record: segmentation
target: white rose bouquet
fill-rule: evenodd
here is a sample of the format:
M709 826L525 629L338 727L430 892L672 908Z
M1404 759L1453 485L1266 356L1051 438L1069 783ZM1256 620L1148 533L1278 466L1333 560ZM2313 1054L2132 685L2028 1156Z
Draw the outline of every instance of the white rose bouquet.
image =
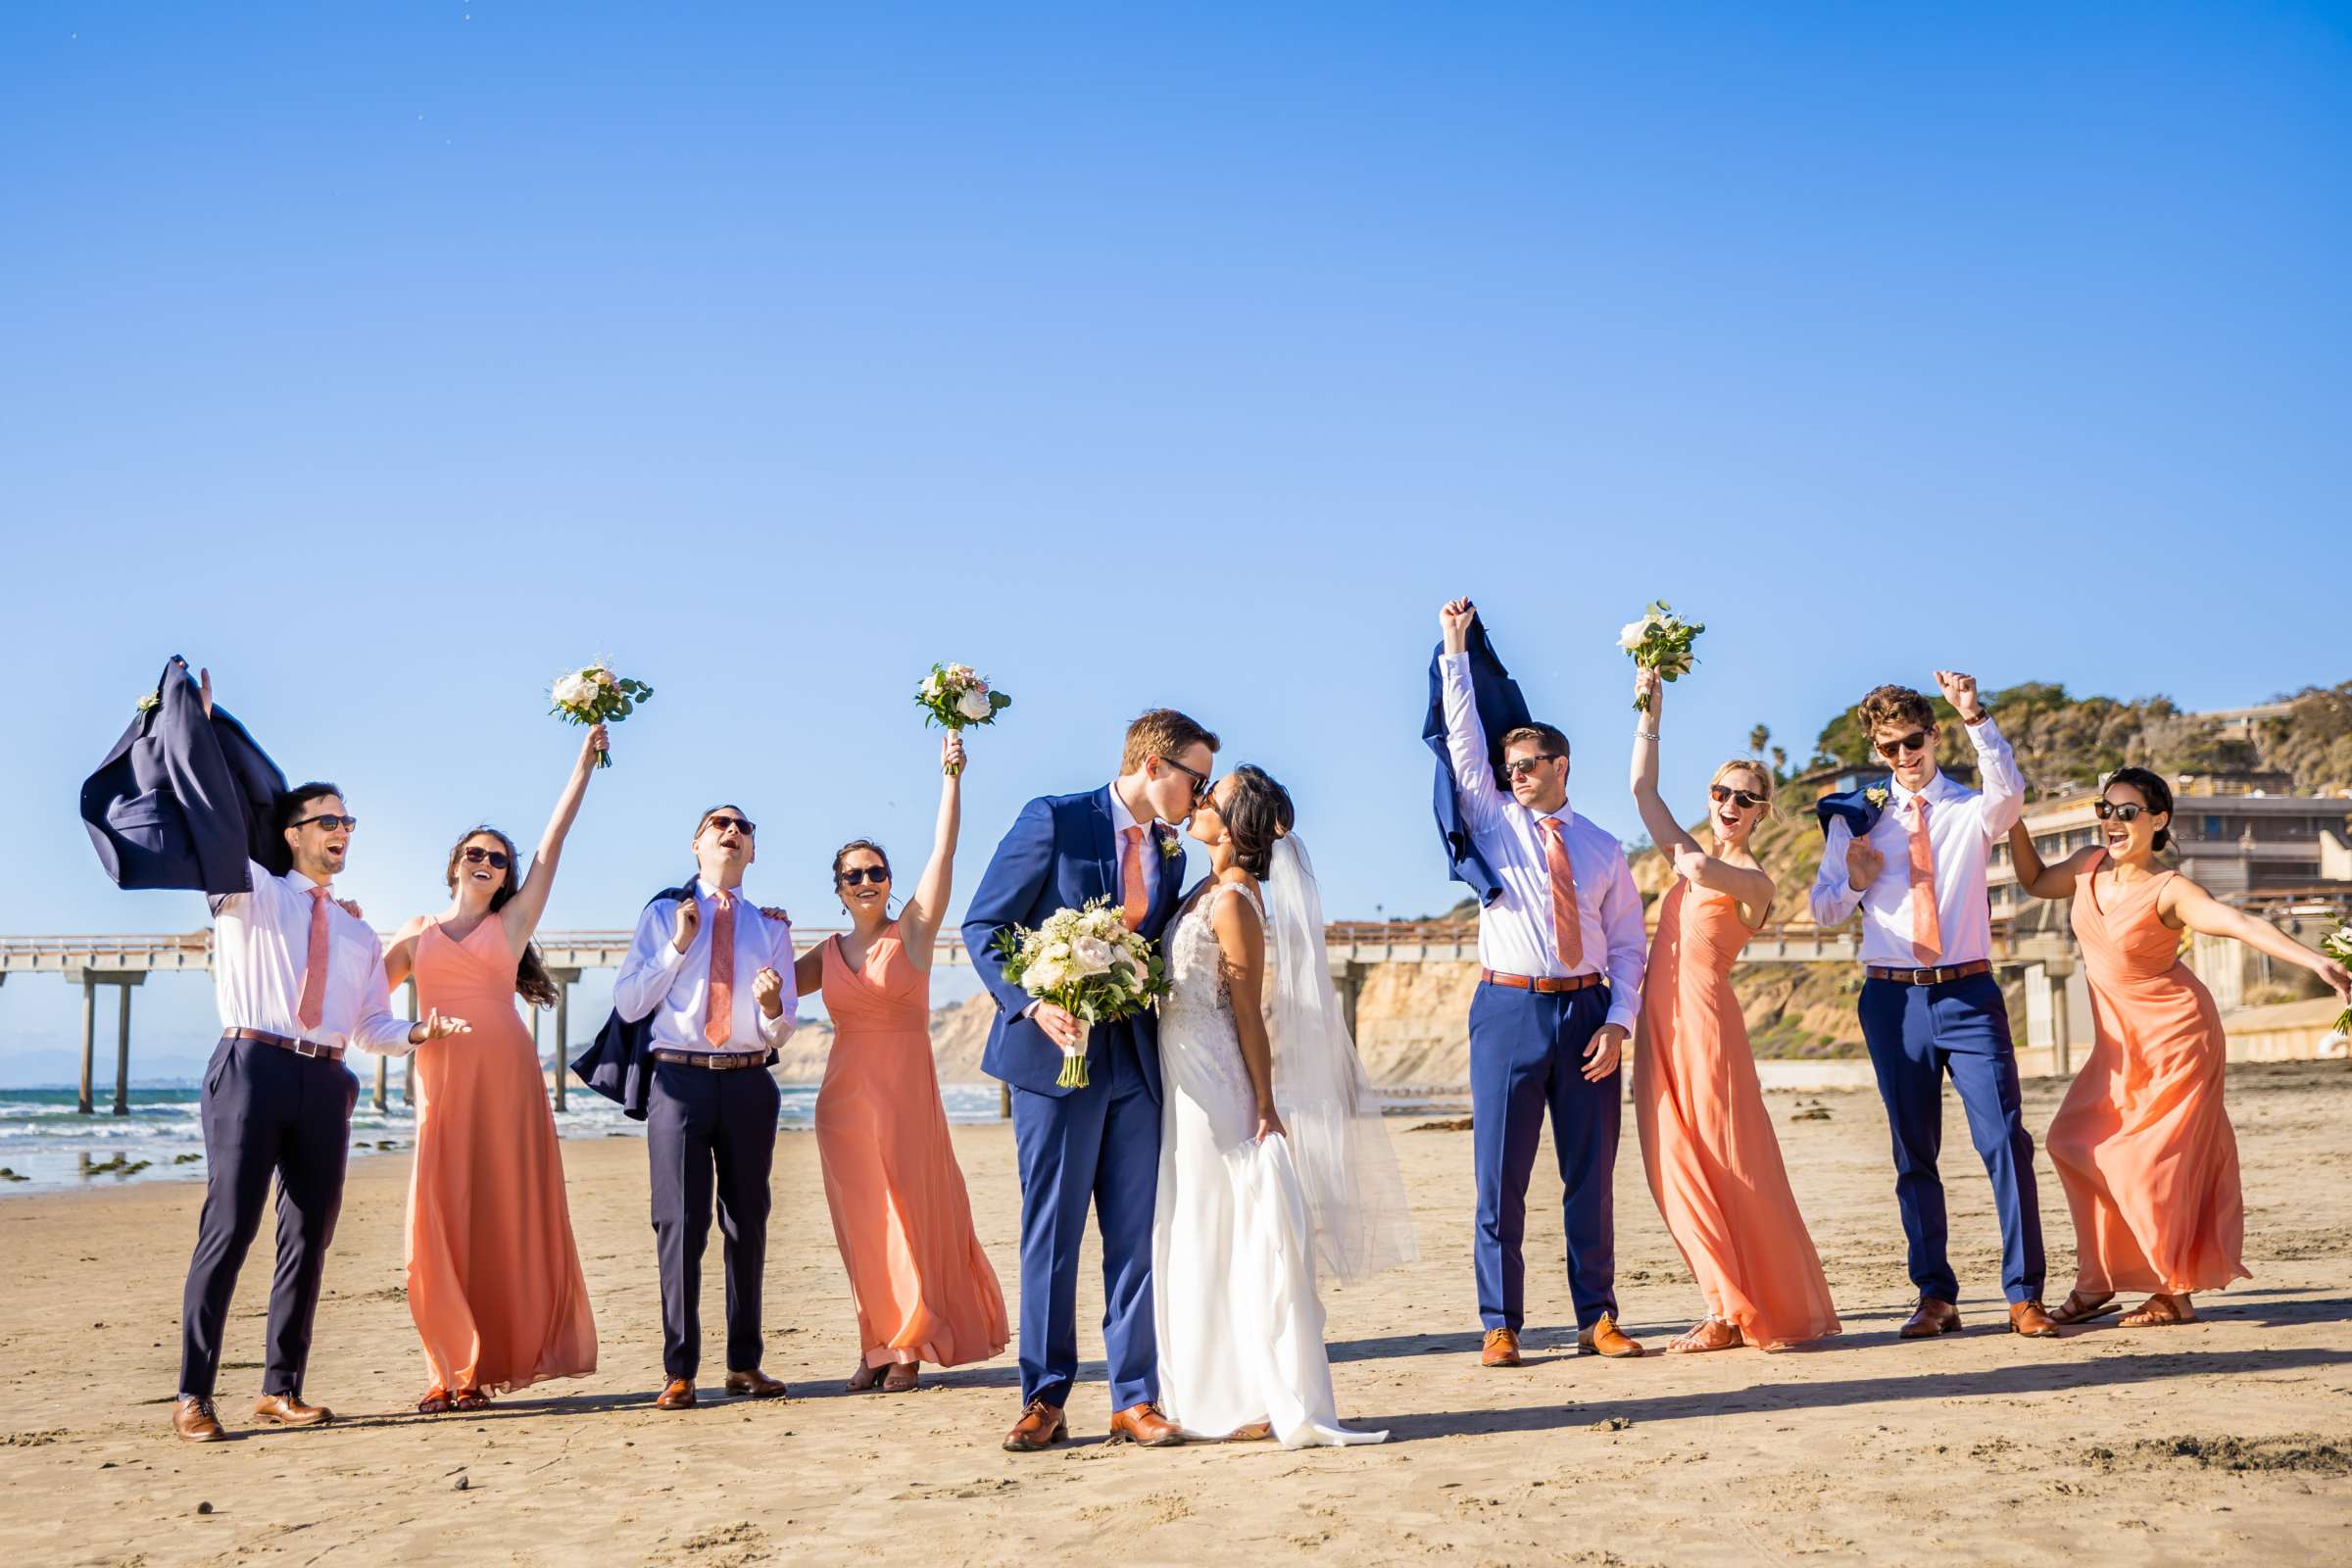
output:
M2324 938L2319 945L2321 952L2341 963L2352 964L2352 925L2341 926ZM2333 1027L2334 1032L2340 1034L2352 1032L2352 1007L2347 1007L2338 1017Z
M1703 623L1688 622L1672 612L1663 600L1654 602L1640 619L1626 624L1620 632L1619 645L1641 666L1656 669L1663 680L1671 681L1688 672L1695 661L1692 650L1695 639L1705 628ZM1636 698L1634 706L1639 712L1648 710L1647 694Z
M630 716L638 706L650 701L654 689L639 680L618 677L608 661L600 660L590 665L558 677L551 688L551 714L580 726L616 723ZM610 752L598 752L598 767L611 766Z
M1000 933L996 944L1004 960L1003 973L1032 997L1058 1004L1091 1026L1125 1018L1154 1004L1169 991L1163 961L1150 941L1127 929L1120 911L1106 899L1097 899L1079 909L1061 908L1037 929L1011 927ZM1058 1086L1081 1089L1089 1084L1084 1048L1066 1052Z
M926 711L926 726L934 722L956 732L969 725L993 724L997 714L1011 705L1010 696L991 688L988 680L966 663L935 663L918 688L913 701Z

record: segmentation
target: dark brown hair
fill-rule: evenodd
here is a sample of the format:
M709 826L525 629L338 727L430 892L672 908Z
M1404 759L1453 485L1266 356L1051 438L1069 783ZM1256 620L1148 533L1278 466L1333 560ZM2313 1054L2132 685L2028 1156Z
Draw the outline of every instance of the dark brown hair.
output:
M1236 863L1255 879L1263 880L1269 873L1271 853L1275 843L1295 826L1295 808L1288 791L1260 767L1247 763L1236 766L1229 775L1235 781L1226 805L1215 808L1236 847Z
M478 824L462 835L449 853L444 881L453 895L456 891L460 859L468 842L479 837L494 837L504 849L509 860L501 886L491 896L490 910L496 914L518 890L520 866L514 844L506 833L486 824ZM516 968L515 992L534 1006L554 1007L561 994L534 942L527 945Z
M2110 774L2101 786L2102 799L2107 788L2120 783L2136 789L2142 796L2150 812L2171 815L2174 803L2170 785L2158 774L2144 767L2126 766ZM2163 852L2172 840L2170 826L2155 832L2152 844L2153 851Z
M316 801L330 797L342 799L342 790L332 782L309 781L277 795L272 805L271 825L273 831L282 835L303 813L303 808Z
M860 838L853 840L842 846L833 858L832 867L833 882L838 895L842 882L843 862L850 854L861 851L871 853L882 860L884 872L892 874L892 866L886 850L879 844L869 839Z
M1503 735L1498 744L1505 753L1511 746L1522 743L1533 743L1567 760L1571 754L1570 743L1563 732L1551 724L1532 720L1527 724L1514 728Z
M1936 726L1937 721L1931 701L1915 689L1893 684L1884 684L1867 693L1856 710L1866 742L1872 740L1878 728L1904 722L1912 723L1924 729Z
M1203 745L1213 756L1220 748L1219 738L1184 713L1171 709L1153 709L1133 719L1126 732L1121 764L1121 773L1133 773L1150 758L1155 756L1171 760L1195 745Z

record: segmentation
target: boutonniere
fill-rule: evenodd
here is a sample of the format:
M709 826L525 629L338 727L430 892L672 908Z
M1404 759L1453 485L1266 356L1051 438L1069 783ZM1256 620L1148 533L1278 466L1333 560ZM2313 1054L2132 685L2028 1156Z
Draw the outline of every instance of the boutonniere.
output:
M1180 838L1173 832L1164 831L1157 835L1158 850L1164 860L1175 860L1183 858L1184 850Z
M137 701L134 711L141 714L157 710L160 706L160 698L154 691L141 695Z
M1890 790L1885 786L1873 786L1865 789L1864 798L1873 808L1884 810L1890 801Z

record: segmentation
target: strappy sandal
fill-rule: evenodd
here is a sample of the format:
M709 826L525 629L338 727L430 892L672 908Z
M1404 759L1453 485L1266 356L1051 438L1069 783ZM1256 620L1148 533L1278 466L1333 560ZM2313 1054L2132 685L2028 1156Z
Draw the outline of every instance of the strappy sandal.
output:
M1701 1353L1739 1348L1745 1344L1743 1335L1738 1327L1720 1318L1710 1317L1702 1320L1683 1335L1670 1342L1667 1348L1669 1353Z
M914 1392L919 1386L919 1375L916 1363L892 1363L881 1384L882 1393L897 1394Z
M2079 1291L2072 1291L2058 1309L2049 1314L2053 1321L2062 1326L2070 1326L2093 1320L2121 1310L2113 1292L2093 1297Z
M2185 1294L2177 1296L2158 1293L2120 1320L2120 1325L2130 1328L2184 1325L2197 1321L2189 1297Z
M861 1363L845 1385L846 1392L854 1394L866 1392L877 1387L881 1380L881 1368Z
M436 1384L417 1403L416 1409L419 1414L434 1415L446 1413L452 1408L450 1396L446 1390Z
M1267 1441L1272 1437L1271 1421L1260 1421L1246 1425L1235 1430L1225 1441L1234 1443Z
M477 1388L462 1389L451 1396L450 1407L456 1411L465 1412L476 1411L489 1407L492 1400Z

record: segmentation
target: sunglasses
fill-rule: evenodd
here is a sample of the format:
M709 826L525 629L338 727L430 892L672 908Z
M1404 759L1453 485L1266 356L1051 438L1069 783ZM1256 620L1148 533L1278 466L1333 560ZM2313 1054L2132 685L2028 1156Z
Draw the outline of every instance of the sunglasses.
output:
M1735 789L1717 784L1709 787L1711 797L1716 803L1735 802L1740 809L1754 809L1767 805L1766 799L1745 790Z
M2140 805L2112 803L2102 799L2094 804L2095 815L2102 821L2113 819L2129 824L2143 814L2152 812L2152 808Z
M877 885L891 881L891 872L885 867L852 867L839 873L838 880L842 885L857 886L869 881Z
M1196 803L1205 800L1209 794L1211 782L1208 776L1196 771L1172 759L1163 757L1159 760L1194 780L1190 798Z
M737 830L746 836L756 836L756 825L750 820L737 816L721 813L707 818L704 825L706 830L714 829L720 831Z
M1550 760L1560 760L1563 754L1541 753L1528 757L1507 760L1502 769L1508 777L1514 780L1532 774L1541 763Z
M1921 751L1928 746L1930 739L1929 731L1921 729L1909 733L1890 743L1874 743L1874 749L1882 756L1892 758L1899 752L1905 754Z
M468 846L462 852L465 863L473 864L487 863L492 869L505 870L510 864L510 857L502 851L486 850L477 846Z
M289 825L296 827L317 824L321 826L328 832L357 830L358 820L356 816L327 813L299 819Z

